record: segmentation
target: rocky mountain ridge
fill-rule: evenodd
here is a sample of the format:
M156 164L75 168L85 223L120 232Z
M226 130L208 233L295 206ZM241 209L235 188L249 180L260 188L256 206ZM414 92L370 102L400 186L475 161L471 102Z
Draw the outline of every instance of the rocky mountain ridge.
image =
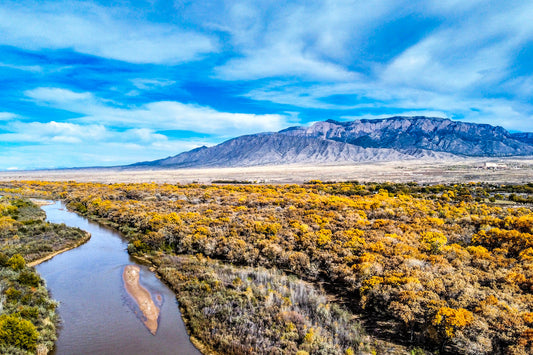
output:
M237 137L212 147L202 147L167 158L153 161L133 164L130 168L143 167L176 168L209 167L225 167L294 164L313 164L317 165L424 159L459 159L466 156L493 157L533 155L533 134L523 133L510 133L501 127L420 116L422 117L393 117L385 119L359 120L348 122L339 122L332 120L318 122L309 127L300 126L292 127L273 133L262 133Z
M479 124L420 116L418 117L393 117L385 119L367 120L359 120L348 122L339 122L332 120L316 123L310 127L294 127L281 131L280 133L297 136L315 137L343 142L367 148L380 148L403 149L416 148L467 156L508 156L533 154L533 147L525 134L513 135L503 128L486 124Z

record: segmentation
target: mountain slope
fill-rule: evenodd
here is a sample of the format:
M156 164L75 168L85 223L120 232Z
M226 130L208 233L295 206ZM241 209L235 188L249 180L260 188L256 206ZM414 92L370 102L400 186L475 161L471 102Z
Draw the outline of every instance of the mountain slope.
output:
M248 135L235 138L210 148L203 147L182 153L176 156L154 161L134 164L134 166L187 167L220 167L266 165L305 163L350 163L368 161L382 161L446 157L443 153L438 154L424 150L405 150L365 148L346 143L312 137L306 137L290 136L278 133L265 133L261 134Z
M202 147L170 157L154 161L132 164L128 168L145 167L166 167L179 168L202 167L223 167L288 164L314 164L318 165L375 161L389 161L415 159L437 159L452 158L457 159L461 156L485 156L490 157L524 155L533 155L532 134L512 134L501 127L495 127L490 125L459 122L446 119L422 117L393 117L388 119L370 120L359 120L351 122L338 122L330 120L316 123L309 127L292 127L276 133L264 133L242 136L227 141L213 147Z
M365 120L358 120L350 122L338 122L331 120L317 123L310 127L293 127L280 132L292 136L318 137L352 144L363 147L402 149L416 148L469 156L502 156L525 155L533 154L533 147L524 135L514 136L501 127L497 127L486 124L478 124L454 121L447 119L420 117L393 117L387 119Z
M533 133L513 133L510 135L514 138L513 139L529 144L533 144Z

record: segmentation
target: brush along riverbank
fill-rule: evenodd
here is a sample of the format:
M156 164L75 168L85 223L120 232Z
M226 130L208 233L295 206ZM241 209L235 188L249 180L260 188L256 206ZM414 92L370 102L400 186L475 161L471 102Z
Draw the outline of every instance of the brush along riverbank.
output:
M64 225L52 224L45 222L45 213L35 204L29 201L15 198L3 197L0 201L0 354L45 354L52 350L56 339L56 327L58 319L55 309L57 305L51 298L46 288L45 282L36 272L33 266L59 253L77 246L89 239L90 235L76 228L69 228Z
M139 254L162 253L169 255L198 254L236 266L260 266L285 270L315 285L322 285L361 319L372 338L384 339L417 351L421 349L441 353L503 353L522 354L531 353L533 348L533 311L531 307L533 218L533 185L472 184L432 185L378 183L361 184L357 182L325 183L316 180L302 185L221 185L52 183L40 182L13 183L6 187L26 194L51 194L66 198L71 207L83 214L109 220L119 228L131 242L131 251Z
M329 301L326 294L311 284L277 270L258 267L240 267L220 262L198 255L170 255L157 253L145 255L144 259L153 263L157 272L174 290L194 344L205 354L357 354L370 353L372 347L369 339L353 314L344 308Z

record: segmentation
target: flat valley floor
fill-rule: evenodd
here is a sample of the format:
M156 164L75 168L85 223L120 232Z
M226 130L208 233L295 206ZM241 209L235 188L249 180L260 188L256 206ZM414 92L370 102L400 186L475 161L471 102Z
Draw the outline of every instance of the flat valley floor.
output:
M231 168L162 169L143 169L97 168L29 171L16 171L0 172L0 181L23 180L62 181L74 180L80 182L101 182L105 183L126 182L184 183L202 183L247 181L248 182L273 184L300 183L315 179L326 181L393 182L413 182L433 184L447 183L485 182L502 184L515 183L533 183L533 157L514 157L512 158L467 158L450 161L399 161L372 163L359 163L351 165L285 165Z

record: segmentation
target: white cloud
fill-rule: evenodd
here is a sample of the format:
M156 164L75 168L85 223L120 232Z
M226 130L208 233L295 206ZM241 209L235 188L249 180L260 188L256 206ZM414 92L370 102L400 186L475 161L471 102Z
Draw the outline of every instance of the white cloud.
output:
M500 98L469 97L458 92L438 92L430 90L405 87L400 85L393 91L387 83L376 82L372 83L342 83L326 85L304 86L296 84L287 86L281 83L252 91L245 95L256 100L261 100L307 108L343 110L347 111L356 110L364 112L381 111L391 112L391 114L347 114L342 117L348 119L389 117L395 115L424 115L440 117L459 118L472 122L499 125L512 130L533 131L533 106L527 102L523 103L512 99ZM341 105L325 102L324 98L335 95L353 97L353 104L347 103ZM520 81L517 85L521 85L527 88L528 81ZM321 119L331 118L325 116Z
M10 147L0 150L0 171L15 167L19 170L42 168L84 167L91 166L112 166L129 164L141 161L153 160L175 155L182 151L189 150L204 145L210 145L214 142L199 140L191 140L169 141L163 143L157 142L151 144L127 142L121 142L120 134L115 137L118 141L103 141L95 143L73 144L58 142L51 142L44 147L39 144L31 144L15 147Z
M214 20L218 24L218 29L230 33L230 43L239 56L215 69L217 77L227 80L257 79L269 77L286 76L302 78L309 80L349 81L358 79L358 74L347 67L364 60L364 58L353 58L353 49L366 40L369 24L385 18L399 7L395 2L390 0L375 2L332 0L323 2L284 3L281 7L278 2L228 2L227 14Z
M51 88L43 87L25 91L26 96L41 102L47 103L64 104L84 104L94 102L94 96L90 93L85 92L81 93L74 92L70 90L58 88Z
M18 65L6 63L0 63L0 67L2 67L24 71L33 72L42 72L43 68L41 66L35 65Z
M120 130L108 129L101 125L58 122L25 122L15 121L4 125L0 128L11 133L0 133L0 141L7 143L23 143L13 146L8 144L0 152L0 170L12 168L23 169L49 168L83 166L120 165L134 163L139 161L152 160L169 156L204 145L211 145L218 143L217 139L189 139L173 140L150 129L145 128Z
M30 6L20 5L12 2L0 7L0 43L32 50L47 49L64 49L71 48L78 52L113 59L134 63L158 63L173 64L195 59L202 55L218 50L216 40L201 34L171 25L155 24L139 20L119 7L105 8L88 3L54 2L34 3Z
M132 79L131 81L136 88L143 90L150 90L161 87L169 86L175 84L176 82L172 80L164 79L154 79L138 78L136 79Z
M530 20L533 12L533 2L517 2L512 6L503 6L505 2L480 5L484 8L476 7L474 2L460 2L461 4L452 8L443 5L442 1L426 4L429 11L442 16L442 12L453 11L453 15L448 13L450 20L417 43L406 50L385 66L379 77L386 83L393 85L403 85L414 88L423 88L438 92L456 92L461 89L466 92L499 84L511 75L516 55L533 40L533 24Z
M4 127L12 133L4 133L0 134L0 141L9 142L20 142L45 144L52 143L76 143L98 141L104 140L108 137L109 133L103 125L81 125L70 123L52 121L43 123L41 122L20 122L16 121Z
M275 114L258 115L254 114L220 112L208 107L191 104L183 104L178 102L162 101L144 105L142 109L123 112L122 117L131 120L140 121L153 120L154 127L167 127L167 129L189 130L198 132L222 135L236 135L248 133L255 133L259 131L269 131L278 130L285 127L287 123L287 117Z
M289 124L290 117L274 114L255 115L255 114L220 112L208 107L171 101L162 101L150 103L137 107L120 108L114 107L88 93L76 93L66 89L50 88L39 88L25 92L27 96L33 99L38 103L78 113L81 116L74 121L78 123L91 124L99 123L106 126L121 127L135 127L153 130L185 130L218 135L219 136L233 136L261 131L272 131L284 128Z
M131 129L127 130L121 134L125 141L137 142L143 144L149 143L154 144L160 144L167 143L168 139L165 135L156 133L153 130L145 128L141 128L137 129Z
M532 1L500 2L433 0L413 3L398 1L365 2L361 1L326 1L318 3L290 3L270 14L272 9L270 2L245 2L228 6L227 14L218 21L218 29L229 33L231 46L239 55L214 70L218 78L230 80L277 78L241 95L251 99L305 108L370 111L384 109L389 112L436 112L451 117L463 117L468 120L501 124L510 129L533 129L531 97L533 90L533 74L529 73L515 74L517 67L531 67L523 60L517 61L518 54L530 48L533 38ZM419 32L420 39L391 58L384 60L364 58L364 50L357 49L375 41L378 34L390 37L393 46L397 34L380 32L389 24L406 19L411 22L415 17L425 25L413 27L413 32ZM335 95L352 95L353 104L346 100L340 104L328 98ZM367 70L362 74L353 71L360 66ZM375 48L389 54L387 47ZM387 46L383 40L379 46ZM306 81L314 81L310 86Z
M331 109L344 110L367 107L373 107L378 104L372 103L359 103L354 100L353 104L348 104L340 105L324 101L325 98L336 95L366 95L367 84L359 83L320 84L309 86L303 86L297 82L290 83L284 82L275 82L246 93L242 96L255 100L272 102L306 108Z
M19 117L19 116L13 113L7 112L0 112L0 121L5 121L15 119Z
M288 75L310 79L320 79L338 81L347 81L357 79L357 74L343 68L342 66L322 61L311 54L300 53L297 49L285 46L282 42L272 47L255 51L244 58L234 59L228 62L223 66L216 69L217 77L226 80L246 80Z

